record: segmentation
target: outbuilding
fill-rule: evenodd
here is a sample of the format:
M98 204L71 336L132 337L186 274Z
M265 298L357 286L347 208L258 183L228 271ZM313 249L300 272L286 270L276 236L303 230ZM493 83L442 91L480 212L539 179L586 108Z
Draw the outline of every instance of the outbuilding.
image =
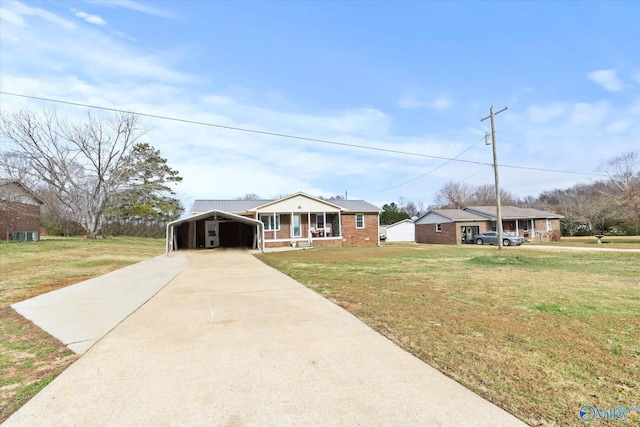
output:
M415 226L413 220L409 219L405 219L390 225L386 226L386 242L415 242Z

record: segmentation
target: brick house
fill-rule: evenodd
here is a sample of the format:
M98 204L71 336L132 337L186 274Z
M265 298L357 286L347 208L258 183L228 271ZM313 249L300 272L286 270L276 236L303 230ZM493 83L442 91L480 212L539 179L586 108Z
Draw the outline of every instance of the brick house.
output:
M192 216L171 222L167 227L167 250L182 249L225 247L243 247L263 249L292 246L376 246L380 244L378 232L380 209L364 200L324 200L299 192L280 199L260 200L195 200L192 209Z
M40 233L40 221L41 207L45 202L37 195L18 180L12 179L0 179L0 240L38 240Z
M416 220L416 242L421 243L450 244L470 244L475 243L475 236L483 232L496 230L496 206L472 206L461 209L434 209L429 211ZM555 240L560 240L560 220L564 216L535 209L510 206L502 206L502 218L503 230L522 237L529 241L536 239Z

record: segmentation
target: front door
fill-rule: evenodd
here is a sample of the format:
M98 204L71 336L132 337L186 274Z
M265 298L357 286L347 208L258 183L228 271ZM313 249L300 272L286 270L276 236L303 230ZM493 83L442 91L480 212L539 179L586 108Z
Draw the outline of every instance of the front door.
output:
M300 214L293 214L292 219L292 237L301 237L301 218Z

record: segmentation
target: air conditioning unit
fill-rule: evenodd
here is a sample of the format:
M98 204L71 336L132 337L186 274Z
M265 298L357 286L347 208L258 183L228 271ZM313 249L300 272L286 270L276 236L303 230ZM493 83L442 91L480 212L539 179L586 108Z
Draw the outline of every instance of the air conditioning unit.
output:
M38 232L34 231L21 231L17 232L13 232L11 238L12 240L17 241L24 241L22 242L31 241L37 241L38 239Z

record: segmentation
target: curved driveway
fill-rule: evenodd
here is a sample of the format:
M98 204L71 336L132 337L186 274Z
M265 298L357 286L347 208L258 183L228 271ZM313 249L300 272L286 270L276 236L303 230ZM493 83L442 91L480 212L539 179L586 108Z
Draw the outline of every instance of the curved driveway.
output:
M247 426L324 425L355 426L525 426L522 422L415 358L363 324L349 313L288 277L265 265L245 251L236 250L188 251L189 265L152 298L100 340L64 372L6 422L5 426L44 425L58 426L157 425Z

